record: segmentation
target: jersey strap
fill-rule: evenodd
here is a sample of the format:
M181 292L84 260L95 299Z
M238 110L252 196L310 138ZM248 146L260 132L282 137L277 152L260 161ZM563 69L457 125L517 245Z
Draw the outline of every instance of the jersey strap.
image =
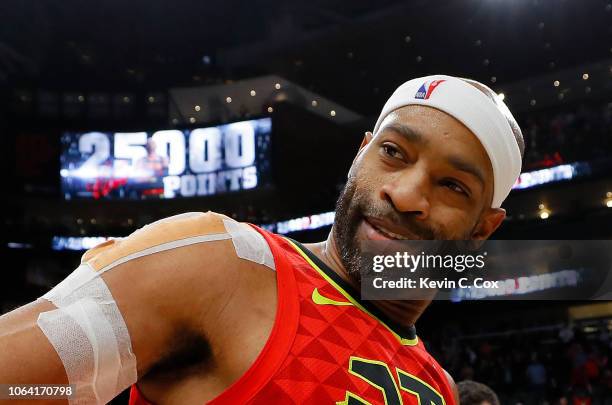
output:
M298 292L295 279L292 272L292 264L288 261L292 258L286 252L291 249L286 241L260 229L256 225L249 224L264 236L273 254L277 275L277 310L274 325L267 342L255 361L243 375L221 394L209 403L214 405L227 404L242 404L248 402L272 377L280 367L289 352L298 328L299 318L299 307Z

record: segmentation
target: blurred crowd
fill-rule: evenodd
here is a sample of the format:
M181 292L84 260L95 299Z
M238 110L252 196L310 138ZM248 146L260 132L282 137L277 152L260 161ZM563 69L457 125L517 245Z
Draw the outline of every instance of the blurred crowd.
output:
M558 405L570 404L583 405L612 405L612 341L609 330L612 321L604 320L597 327L575 328L564 326L545 328L537 328L533 330L520 328L506 333L458 338L451 338L450 330L440 339L429 343L431 352L454 377L456 381L473 380L487 384L497 393L502 404L515 405L539 405L543 404ZM461 336L461 330L456 330L451 333Z
M524 170L583 160L596 159L609 156L612 146L612 103L593 103L574 106L570 109L556 109L552 111L543 111L531 114L525 114L520 123L526 143Z

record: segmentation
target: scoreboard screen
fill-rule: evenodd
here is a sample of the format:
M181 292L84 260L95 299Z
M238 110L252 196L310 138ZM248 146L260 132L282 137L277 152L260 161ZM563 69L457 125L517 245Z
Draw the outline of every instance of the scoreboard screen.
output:
M152 199L205 196L266 186L270 181L270 157L271 117L210 127L185 130L174 129L151 132L68 132L63 134L61 141L62 147L60 171L62 192L65 199L81 198L102 199Z

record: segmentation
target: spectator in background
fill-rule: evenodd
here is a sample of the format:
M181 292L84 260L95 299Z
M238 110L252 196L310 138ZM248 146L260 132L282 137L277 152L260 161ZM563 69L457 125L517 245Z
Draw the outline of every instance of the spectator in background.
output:
M526 370L529 385L539 404L544 399L546 394L547 378L547 374L546 369L542 362L539 359L537 353L533 352L531 357L531 361Z
M573 328L569 325L568 325L564 327L559 331L559 336L560 340L564 343L568 343L573 339L574 335Z
M497 395L493 390L484 384L469 380L462 381L457 384L457 388L459 393L460 405L499 405L500 403Z

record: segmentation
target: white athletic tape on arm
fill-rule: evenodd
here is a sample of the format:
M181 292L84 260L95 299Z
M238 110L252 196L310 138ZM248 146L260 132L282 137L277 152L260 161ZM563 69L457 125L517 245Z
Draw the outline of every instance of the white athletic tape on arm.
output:
M452 116L465 125L481 142L491 162L494 176L494 192L491 207L499 208L520 175L522 161L521 153L509 121L516 123L507 106L499 98L495 103L483 93L472 85L459 78L445 75L433 75L410 80L399 86L385 104L374 128L374 134L377 134L385 117L398 108L409 105L420 105L429 106L440 110Z
M224 219L223 224L229 234L231 235L232 241L238 257L258 263L263 264L275 271L275 266L273 256L268 244L262 235L253 228L247 224L238 222L232 220Z
M76 396L69 401L70 405L91 404L105 404L131 385L137 381L137 363L132 348L128 329L110 291L101 276L105 272L131 260L168 250L205 242L231 239L238 257L264 265L275 270L274 260L270 249L264 237L248 225L224 218L223 223L227 233L219 233L195 236L159 244L125 256L96 271L84 262L72 273L42 297L56 305L57 309L39 314L37 323L58 354L65 368L70 384L76 384Z
M126 256L113 262L106 266L97 273L101 274L119 265L134 259L160 252L182 247L199 243L230 239L232 236L227 233L216 233L218 234L213 234L197 236L187 238L169 242L154 246L132 254Z
M38 325L55 349L64 365L70 384L76 384L76 396L69 401L70 405L83 404L105 404L137 380L136 358L133 354L128 330L123 318L106 284L88 264L82 264L60 284L43 296L59 308L39 314Z

